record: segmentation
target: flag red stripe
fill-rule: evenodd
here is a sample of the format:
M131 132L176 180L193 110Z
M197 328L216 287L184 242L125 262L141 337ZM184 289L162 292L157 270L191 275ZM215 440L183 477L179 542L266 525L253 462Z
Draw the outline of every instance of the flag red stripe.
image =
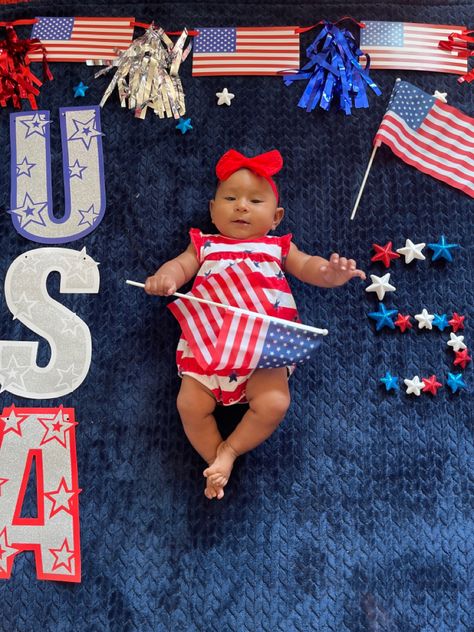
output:
M434 130L437 132L442 133L444 138L453 141L450 145L454 149L458 149L459 144L464 145L464 150L474 150L474 136L472 141L468 140L449 128L443 120L440 125L433 117L432 119L431 114L424 120L422 125Z
M444 103L435 104L434 109L437 113L446 111L446 113L457 119L461 120L468 124L470 131L474 132L474 118L466 115L462 112L454 107ZM466 129L466 127L460 126L461 129ZM450 118L448 119L451 121L454 119Z
M449 158L449 160L458 160L464 164L472 166L473 156L471 151L465 151L459 147L453 149L453 145L445 142L436 135L423 127L418 130L418 134L431 145L439 145L442 149L446 150L446 154ZM453 157L452 152L457 155Z

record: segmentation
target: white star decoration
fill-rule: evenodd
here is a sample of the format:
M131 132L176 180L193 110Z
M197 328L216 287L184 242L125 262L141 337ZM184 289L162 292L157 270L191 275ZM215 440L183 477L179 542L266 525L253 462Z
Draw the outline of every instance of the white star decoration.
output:
M228 88L224 88L221 92L216 93L216 97L218 97L217 105L224 105L230 106L231 104L231 100L236 96L232 93L228 92Z
M372 284L366 288L366 292L376 292L378 297L379 301L382 301L384 297L386 292L396 291L396 287L389 283L390 277L390 273L388 273L383 276L379 277L375 275L370 275L371 281L372 279Z
M447 104L447 94L445 91L444 93L440 92L437 90L436 89L434 93L435 94L431 95Z
M458 351L463 350L467 348L465 343L463 342L464 338L464 336L458 336L454 333L450 333L450 339L447 343L448 346L452 347L453 351Z
M410 239L406 239L405 247L397 249L397 252L405 257L405 263L408 264L415 259L424 260L427 258L421 253L423 249L426 245L426 243L422 243L414 244Z
M415 318L418 322L418 328L421 329L425 328L431 330L433 326L432 324L434 319L434 315L428 313L425 307L420 314L415 314Z
M407 378L404 379L404 382L407 387L406 392L408 394L413 394L419 397L424 386L424 381L420 380L419 376L415 375L411 380Z

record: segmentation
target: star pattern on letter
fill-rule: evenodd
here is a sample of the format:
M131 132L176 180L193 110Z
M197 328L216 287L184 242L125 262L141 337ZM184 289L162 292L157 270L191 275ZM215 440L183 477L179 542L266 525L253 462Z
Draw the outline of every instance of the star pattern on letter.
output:
M13 547L8 544L6 526L0 533L0 571L4 572L4 573L8 572L8 564L9 558L17 554L20 550L15 547Z
M22 124L26 126L27 130L25 137L26 138L34 134L37 134L45 138L46 132L46 126L51 122L46 119L45 115L35 113L30 119L26 119L21 121Z
M381 277L374 275L369 275L373 283L366 288L366 292L374 292L377 294L379 301L382 301L387 291L388 292L396 291L396 287L389 283L390 277L390 273L388 273Z
M0 477L0 498L2 495L2 486L6 484L10 479Z
M421 392L424 387L424 382L420 380L419 376L415 375L411 380L407 378L403 379L406 386L406 394L413 394L420 397Z
M76 374L74 371L74 365L72 364L66 370L61 369L57 369L58 374L60 374L60 378L56 385L58 387L65 386L69 388L74 389L74 385L79 379L81 377L80 374Z
M30 366L19 365L15 356L11 356L10 361L7 367L0 367L0 383L1 385L0 392L7 390L11 387L14 386L26 391L26 387L23 378L26 373L30 370Z
M79 120L73 118L72 121L76 129L76 131L67 139L70 141L78 140L83 142L85 147L89 149L92 141L95 137L102 136L102 132L99 132L95 126L96 122L96 118L94 114L87 122L83 122Z
M87 166L81 166L79 162L80 161L76 159L72 166L68 166L69 172L69 176L70 178L77 177L82 180L84 170L87 169Z
M96 212L93 204L86 210L78 210L82 217L78 224L79 225L85 225L92 226L96 222L99 217L99 212Z
M75 277L84 282L87 282L90 270L93 269L99 265L99 263L94 261L91 257L87 255L86 248L85 246L81 251L77 252L77 258L76 256L72 262L70 258L63 260L68 269L68 275L71 279Z
M458 336L454 333L450 333L450 339L447 343L447 345L451 347L455 351L459 351L463 349L467 349L467 348L466 344L462 341L464 341L464 336Z
M38 421L43 425L46 430L41 442L40 445L43 445L52 440L56 440L64 447L66 447L66 433L74 426L78 423L69 421L69 415L63 411L62 405L53 417L38 417Z
M422 253L423 248L426 246L426 243L422 243L414 244L410 239L406 239L406 243L404 247L398 249L395 251L405 257L405 263L408 264L415 259L421 260L425 260L426 258Z
M26 175L31 178L31 170L35 165L36 167L36 163L29 163L26 156L25 156L21 162L16 165L16 176L18 177L22 175Z
M17 319L20 315L27 316L31 321L32 317L31 311L34 305L39 301L29 300L25 292L23 292L19 300L16 301L15 310L12 314L13 320Z
M431 330L433 326L434 315L428 313L427 308L423 308L422 312L414 316L418 323L418 328L421 329L425 328Z
M2 422L3 427L0 433L0 436L3 436L9 432L13 432L21 437L22 435L21 429L20 425L28 419L29 415L17 414L14 404L9 408L4 408L2 415L0 417L0 422ZM1 480L8 480L6 479L0 479Z
M51 518L62 510L73 516L74 505L77 497L82 490L80 489L68 489L64 477L62 477L58 488L54 491L44 493L44 496L50 500L53 504L49 517Z
M51 570L54 571L63 566L70 574L72 571L71 565L72 563L72 559L75 555L74 549L70 549L66 538L62 545L59 549L49 549L50 553L54 556L55 560Z
M22 228L26 227L31 222L44 226L47 226L41 215L47 208L47 202L34 202L28 193L26 192L22 205L16 208L9 210L8 213L18 217Z

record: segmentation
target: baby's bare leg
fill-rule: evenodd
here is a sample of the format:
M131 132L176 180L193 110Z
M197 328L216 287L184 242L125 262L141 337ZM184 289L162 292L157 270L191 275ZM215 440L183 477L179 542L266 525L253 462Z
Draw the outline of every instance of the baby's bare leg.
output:
M235 429L228 438L219 445L216 458L210 467L204 470L204 474L212 484L224 487L227 483L234 461L238 456L255 448L269 437L284 418L290 403L286 367L274 369L260 369L255 371L249 379L246 391L249 408Z
M192 377L184 374L177 400L177 406L182 422L185 433L190 442L195 449L208 464L212 464L216 457L217 448L222 442L222 437L219 431L213 414L216 404L216 400L208 389ZM207 481L205 495L209 498L222 498L224 493L221 487Z

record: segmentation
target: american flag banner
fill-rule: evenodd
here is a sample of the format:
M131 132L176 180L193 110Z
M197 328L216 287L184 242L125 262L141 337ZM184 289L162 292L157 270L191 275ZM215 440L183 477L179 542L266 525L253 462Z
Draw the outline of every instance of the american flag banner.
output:
M127 49L132 41L134 26L134 18L128 17L115 18L111 17L37 17L38 22L33 26L31 37L39 39L45 48L48 62L84 62L95 59L110 60L116 58L119 52ZM30 55L31 61L42 61L42 52Z
M418 70L459 74L467 73L467 60L457 56L455 52L443 50L438 47L440 40L446 39L452 33L460 33L466 28L461 26L438 25L430 24L364 20L366 27L360 30L360 47L362 51L370 56L370 69L395 69ZM361 55L360 62L364 61L365 57Z
M231 75L276 75L286 72L293 73L299 69L300 55L299 33L296 26L288 27L257 27L199 28L194 41L192 76Z
M374 140L374 146L386 143L399 158L421 171L464 191L468 195L474 198L474 118L467 116L458 110L405 81L396 81L388 107Z
M272 308L264 292L255 286L249 291L246 281L251 268L244 262L239 262L228 267L222 274L211 275L203 280L193 291L172 303L168 307L180 324L183 334L202 369L219 371L232 370L245 370L257 368L274 368L306 361L319 346L319 336L328 332L268 315ZM229 287L232 288L235 305L225 306L221 304L202 304L190 299L203 299L209 301L216 301L222 293L223 289L227 292ZM257 309L265 311L258 314Z

